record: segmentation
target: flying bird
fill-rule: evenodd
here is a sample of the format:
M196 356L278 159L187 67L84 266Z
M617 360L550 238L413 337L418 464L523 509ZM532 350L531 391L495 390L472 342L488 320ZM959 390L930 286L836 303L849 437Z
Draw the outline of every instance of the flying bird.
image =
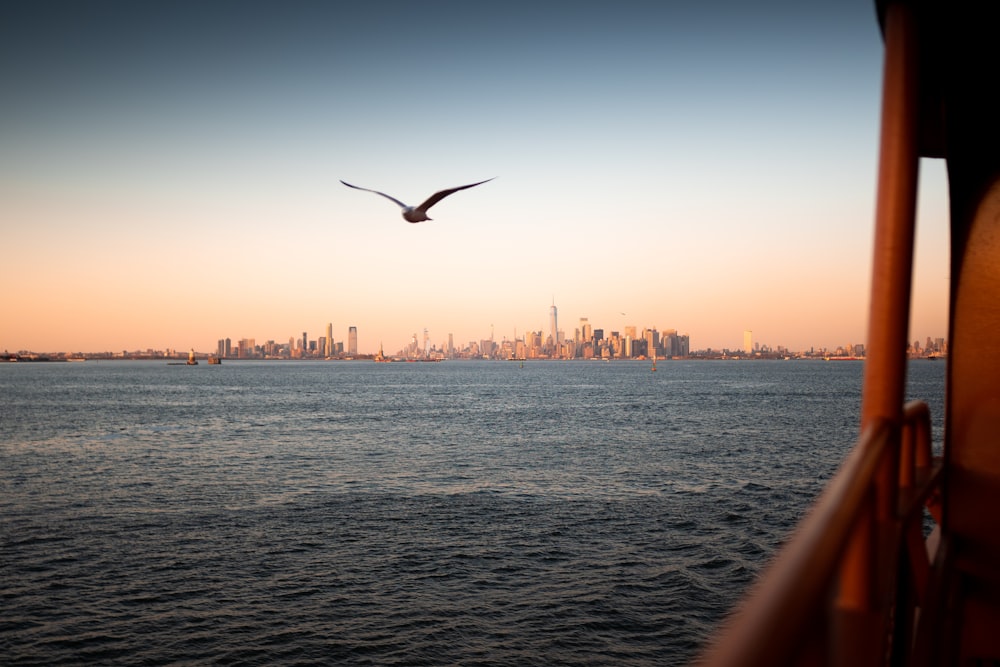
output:
M342 180L340 182L348 187L377 194L390 200L402 208L402 216L407 222L414 223L431 220L427 215L427 210L444 198L458 191L473 187L494 179L493 178L475 183L442 190L437 192L425 200L423 203L416 207L410 206L389 195L379 191L361 187L350 184Z

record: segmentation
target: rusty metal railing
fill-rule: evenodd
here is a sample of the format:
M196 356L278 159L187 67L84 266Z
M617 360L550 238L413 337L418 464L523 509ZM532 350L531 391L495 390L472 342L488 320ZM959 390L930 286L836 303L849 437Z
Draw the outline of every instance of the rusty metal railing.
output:
M903 406L906 370L905 352L910 301L919 152L920 38L913 4L904 0L886 0L882 14L885 46L879 174L867 355L862 395L860 439L805 521L775 560L755 590L701 658L702 664L761 666L815 664L851 667L907 663L914 657L915 629L933 577L923 533L925 504L934 520L939 522L940 462L932 457L929 410L920 403Z
M925 505L935 517L940 478L940 461L932 453L929 409L921 402L906 405L900 425L882 421L867 428L812 510L768 569L748 599L725 625L699 661L703 665L762 666L812 664L849 666L880 665L899 660L906 662L913 643L913 629L918 610L924 601L931 570L924 538Z

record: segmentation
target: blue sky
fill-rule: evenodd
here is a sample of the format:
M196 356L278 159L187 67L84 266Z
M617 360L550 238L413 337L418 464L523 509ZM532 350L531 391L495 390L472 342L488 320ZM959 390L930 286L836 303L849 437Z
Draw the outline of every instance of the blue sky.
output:
M0 215L5 239L0 279L11 294L0 333L0 347L12 350L113 350L143 347L211 349L219 337L285 340L304 331L317 338L331 321L338 340L357 325L362 351L395 350L426 327L436 344L452 333L458 342L546 329L553 298L568 336L582 316L608 330L630 325L688 332L694 348L740 347L744 328L760 342L799 349L864 341L876 170L882 43L871 2L797 3L626 3L549 8L536 3L369 3L347 8L337 3L21 3L0 9ZM925 164L912 337L946 336L946 207L941 164ZM496 180L448 198L431 210L433 221L410 226L385 199L341 186L338 179L381 190L414 205L436 190L492 177Z

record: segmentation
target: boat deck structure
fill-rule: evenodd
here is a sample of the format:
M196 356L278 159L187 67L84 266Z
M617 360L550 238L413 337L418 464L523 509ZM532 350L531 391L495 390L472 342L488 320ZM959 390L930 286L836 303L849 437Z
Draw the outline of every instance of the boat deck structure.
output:
M888 0L875 3L885 45L879 166L869 324L859 440L819 499L750 593L714 637L698 661L706 665L943 665L965 667L1000 667L1000 355L993 349L1000 333L1000 107L994 102L1000 61L1000 3L932 0ZM943 452L935 457L931 444L929 411L924 403L904 403L919 161L922 157L946 160L950 203L950 264L949 341Z

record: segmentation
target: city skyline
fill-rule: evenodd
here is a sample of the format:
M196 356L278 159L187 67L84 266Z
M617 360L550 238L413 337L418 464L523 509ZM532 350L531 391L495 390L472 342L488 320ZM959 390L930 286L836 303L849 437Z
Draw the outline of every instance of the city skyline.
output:
M882 41L871 2L832 0L811 2L578 4L572 12L517 0L496 8L448 2L431 6L288 4L138 3L110 0L99 3L16 3L0 23L0 143L0 216L2 231L0 349L79 350L205 347L224 333L289 339L310 328L318 339L328 321L356 323L362 352L430 330L437 344L450 332L459 341L481 340L485 332L552 331L544 308L554 295L562 322L583 315L611 330L624 326L621 313L639 326L681 325L699 348L739 349L743 331L791 349L836 346L866 338L880 105ZM911 328L935 336L946 332L949 248L946 174L941 160L921 160ZM338 180L372 185L412 202L441 187L495 179L435 204L433 220L410 226L387 203L343 187ZM420 49L398 38L400 34L424 34Z
M466 353L472 348L481 348L486 340L493 341L498 349L509 344L513 350L518 341L526 343L530 337L537 340L534 348L543 349L545 357L569 358L569 353L558 349L565 342L587 343L597 339L607 341L627 338L633 341L644 341L648 332L655 332L657 336L668 333L684 338L683 353L702 354L716 352L753 354L759 352L799 355L804 354L864 355L864 340L846 340L833 345L810 345L799 348L791 347L778 341L760 340L750 328L734 332L731 343L723 346L700 346L684 331L671 326L629 324L625 313L620 313L621 323L610 327L593 322L586 316L579 317L572 330L568 331L558 326L558 309L554 300L549 308L548 334L544 328L510 328L510 335L492 325L488 332L478 337L457 338L453 331L432 335L427 327L418 328L405 338L409 343L378 341L358 345L364 338L356 324L340 327L346 334L341 338L334 334L334 324L329 322L321 328L326 335L310 338L307 328L299 334L284 337L226 336L217 339L215 345L168 346L159 348L142 345L128 348L6 349L6 354L107 354L111 355L160 353L174 355L186 354L191 349L202 355L215 355L225 358L371 357L382 350L387 356L425 356L426 351L462 351ZM924 343L918 335L909 346L933 348L936 352L947 352L946 339L936 333L926 336ZM611 356L645 357L647 353L627 354L616 348ZM244 355L245 347L258 351Z

